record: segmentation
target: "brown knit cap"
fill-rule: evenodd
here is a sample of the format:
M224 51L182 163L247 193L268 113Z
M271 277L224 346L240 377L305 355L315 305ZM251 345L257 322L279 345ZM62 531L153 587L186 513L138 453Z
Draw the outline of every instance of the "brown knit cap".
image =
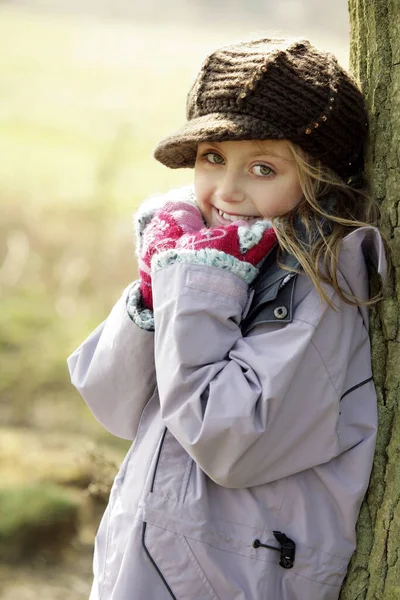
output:
M243 42L218 49L207 57L188 95L187 104L187 122L182 129L161 141L155 150L154 157L169 168L194 167L199 142L210 141L284 139L292 141L314 157L319 159L346 180L359 174L363 167L363 148L367 130L367 116L362 94L355 81L339 64L332 54L318 51L306 40L264 39L248 42Z

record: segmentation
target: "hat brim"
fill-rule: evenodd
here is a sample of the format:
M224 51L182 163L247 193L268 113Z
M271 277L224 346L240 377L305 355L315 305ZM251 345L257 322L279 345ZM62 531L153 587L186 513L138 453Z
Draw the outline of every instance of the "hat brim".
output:
M212 113L188 121L181 129L162 140L155 149L154 156L159 162L170 168L193 168L195 164L198 144L207 141L221 142L225 141L263 139L283 139L282 133L272 126L268 127L264 120L259 119L245 115L236 114L231 117L221 113Z

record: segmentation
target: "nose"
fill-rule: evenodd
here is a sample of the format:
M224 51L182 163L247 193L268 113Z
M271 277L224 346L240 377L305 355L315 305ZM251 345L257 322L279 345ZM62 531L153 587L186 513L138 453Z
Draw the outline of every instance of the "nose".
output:
M219 181L215 192L218 200L223 203L239 203L243 201L245 196L241 185L240 184L240 178L236 172L226 169L223 175Z

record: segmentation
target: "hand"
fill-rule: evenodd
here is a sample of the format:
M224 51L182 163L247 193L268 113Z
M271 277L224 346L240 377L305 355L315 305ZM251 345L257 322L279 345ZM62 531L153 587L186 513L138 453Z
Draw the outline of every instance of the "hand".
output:
M253 281L258 272L258 266L276 243L276 235L269 221L261 220L251 225L246 221L237 221L225 227L205 227L199 211L193 205L188 212L188 205L181 207L174 203L170 203L158 212L156 217L144 234L144 243L147 271L147 282L151 282L151 263L154 256L153 269L159 269L175 262L187 262L205 264L231 271L249 283ZM151 283L147 289L151 289Z
M275 244L276 240L276 235L268 220L260 220L250 226L246 221L237 221L228 226L220 227L203 228L191 234L187 233L178 239L175 246L175 250L179 252L180 249L197 251L201 250L212 251L218 251L230 256L239 261L248 263L255 267L262 261Z
M166 203L161 209L157 211L149 224L144 231L143 236L142 245L139 257L140 291L143 303L146 308L153 309L151 278L151 259L155 253L162 252L174 248L178 239L187 234L191 234L205 226L204 224L201 213L194 205L188 202L180 201L170 202Z

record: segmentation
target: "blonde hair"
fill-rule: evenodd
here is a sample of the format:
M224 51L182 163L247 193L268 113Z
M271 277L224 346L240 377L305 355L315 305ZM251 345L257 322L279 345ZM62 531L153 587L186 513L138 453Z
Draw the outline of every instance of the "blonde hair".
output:
M379 214L379 207L369 194L366 184L357 189L347 184L321 162L305 154L303 150L291 142L287 142L295 161L303 196L301 201L291 212L272 220L281 249L296 257L304 272L309 276L316 288L320 297L334 308L332 301L325 292L322 283L330 284L345 303L355 305L372 305L383 298L382 290L368 300L362 300L342 289L338 281L338 266L340 249L343 238L354 229L368 225L376 225ZM288 270L293 269L280 265Z

